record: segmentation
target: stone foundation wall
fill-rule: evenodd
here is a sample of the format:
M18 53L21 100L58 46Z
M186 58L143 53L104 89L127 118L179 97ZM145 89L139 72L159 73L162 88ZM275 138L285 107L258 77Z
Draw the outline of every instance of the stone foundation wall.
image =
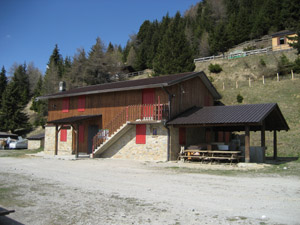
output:
M100 157L109 158L133 159L136 160L148 160L167 161L167 129L161 124L146 124L146 144L136 144L136 125L129 125L133 126L121 137L114 143L110 146L108 150L101 154ZM153 128L157 128L157 135L153 135Z
M55 153L55 126L49 126L45 127L45 143L44 152L45 154L54 155ZM58 155L71 155L72 153L72 128L71 128L67 130L67 141L65 142L61 142L60 139L60 131L58 134Z
M41 146L41 140L28 140L28 149L39 149Z

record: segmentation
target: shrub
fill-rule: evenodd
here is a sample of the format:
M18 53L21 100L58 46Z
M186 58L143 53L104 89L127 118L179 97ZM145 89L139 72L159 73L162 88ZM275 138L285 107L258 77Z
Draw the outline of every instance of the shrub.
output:
M260 58L260 65L264 66L265 68L266 64L263 58Z
M286 56L287 55L282 54L282 55L279 60L277 67L277 70L279 74L283 75L288 74L291 70L293 65L288 59Z
M208 68L211 73L220 73L222 70L221 66L218 64L210 64Z
M295 73L300 73L300 57L297 57L296 60L295 60L292 68Z
M242 103L244 98L243 97L240 93L237 95L237 101L238 103Z

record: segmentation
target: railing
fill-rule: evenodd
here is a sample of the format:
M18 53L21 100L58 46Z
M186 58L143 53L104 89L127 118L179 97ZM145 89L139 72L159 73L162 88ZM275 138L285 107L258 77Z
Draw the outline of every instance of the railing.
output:
M131 121L159 121L164 119L168 119L169 112L168 108L168 104L146 104L142 105L131 105L123 108L119 114L115 117L102 129L94 136L93 141L93 155L95 150L95 149L103 143L112 135L123 125L127 122Z
M225 55L212 56L200 58L194 59L194 62L202 62L209 61L217 59L231 59L243 57L252 55L257 54L267 53L271 51L272 51L272 47L266 47L268 48L259 49L248 51L241 52L237 53L223 54Z

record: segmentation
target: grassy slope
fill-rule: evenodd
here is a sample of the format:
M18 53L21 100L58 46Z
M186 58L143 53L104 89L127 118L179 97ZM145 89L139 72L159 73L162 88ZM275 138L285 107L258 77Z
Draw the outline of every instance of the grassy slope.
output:
M300 79L298 78L294 80L285 79L278 82L274 80L267 80L265 85L258 81L253 83L251 88L245 85L237 89L234 87L222 89L220 85L216 85L223 97L222 101L227 105L237 104L236 96L240 93L244 98L243 104L265 103L276 102L279 106L290 128L289 132L282 131L278 133L278 154L281 156L300 156ZM268 155L272 155L273 147L272 149L273 133L266 132L266 144L268 148L267 153ZM251 132L251 145L260 145L260 132Z

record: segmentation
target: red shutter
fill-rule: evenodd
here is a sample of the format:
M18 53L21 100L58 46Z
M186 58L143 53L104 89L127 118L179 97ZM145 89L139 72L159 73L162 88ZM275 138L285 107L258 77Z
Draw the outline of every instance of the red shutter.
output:
M79 96L78 99L78 111L81 112L85 111L85 104L86 96Z
M69 108L70 98L63 98L62 108L62 112L69 112Z
M142 96L142 104L155 104L155 89L143 89Z
M60 141L62 142L66 142L67 140L67 129L61 129L60 132Z
M146 125L144 124L139 124L141 125L136 125L136 144L146 144Z
M79 128L79 143L83 143L84 141L84 125L80 125Z
M229 143L230 142L230 138L231 134L230 132L225 132L225 143Z
M223 131L219 131L218 134L218 142L223 142L224 140L224 132Z
M206 133L205 131L206 137L206 143L211 143L211 133L209 129L206 129Z
M180 127L179 130L179 145L185 145L186 143L186 128L184 127Z

